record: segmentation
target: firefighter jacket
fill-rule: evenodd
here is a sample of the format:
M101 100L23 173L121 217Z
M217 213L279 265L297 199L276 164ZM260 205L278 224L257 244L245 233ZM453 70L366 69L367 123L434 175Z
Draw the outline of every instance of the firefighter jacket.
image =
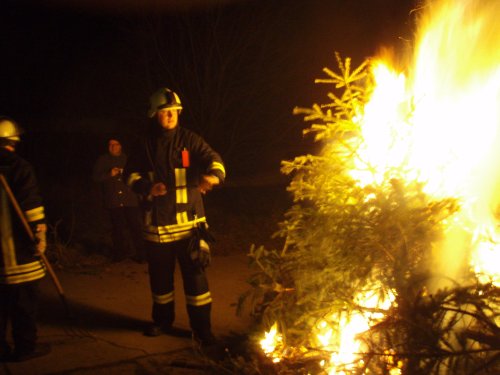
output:
M32 281L42 278L45 274L45 269L42 263L35 255L36 249L14 207L5 188L0 184L0 228L1 246L0 269L0 284L18 284ZM0 172L5 178L16 200L33 232L38 224L45 223L44 209L38 187L33 168L28 162L16 154L4 148L0 148Z
M93 180L101 184L102 190L104 207L111 209L111 208L128 207L138 207L138 199L136 194L127 186L122 174L111 176L111 170L114 168L119 168L123 170L127 161L127 157L123 152L120 156L115 156L108 153L100 156L95 163L93 171Z
M199 222L206 222L202 196L198 188L199 180L201 175L213 175L218 177L221 183L225 180L225 168L221 158L199 135L178 125L175 129L159 131L157 136L151 136L146 138L136 159L131 159L127 167L128 183L136 193L140 194L146 204L144 227L144 239L151 242L164 243L188 238L194 233L194 229ZM150 197L149 193L153 184L163 182L168 190L164 196Z

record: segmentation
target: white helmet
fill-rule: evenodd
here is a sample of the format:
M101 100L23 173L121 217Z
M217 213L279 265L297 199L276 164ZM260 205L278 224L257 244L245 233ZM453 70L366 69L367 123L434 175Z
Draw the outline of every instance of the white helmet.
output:
M4 116L0 116L0 138L4 138L15 141L19 141L20 139L20 135L22 135L24 131L23 131L21 127L18 126L16 122L9 118Z
M181 101L178 95L173 91L167 88L161 88L151 95L150 100L150 108L147 115L151 118L155 116L156 112L160 109L166 108L175 109L179 110L179 114L182 109Z

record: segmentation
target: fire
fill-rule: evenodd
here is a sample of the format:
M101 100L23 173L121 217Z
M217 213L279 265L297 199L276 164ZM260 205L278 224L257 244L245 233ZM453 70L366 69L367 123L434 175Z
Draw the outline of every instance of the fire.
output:
M329 375L343 375L347 373L343 370L339 370L338 367L341 367L346 370L352 370L354 366L350 365L356 360L356 353L362 352L362 346L360 342L355 339L357 335L369 329L369 327L383 317L381 312L373 313L374 312L366 313L357 312L350 315L343 314L340 320L341 332L338 344L339 349L331 355L328 367L328 371ZM356 302L361 306L365 308L377 308L380 310L387 310L395 299L392 294L382 301L372 292L356 296ZM324 348L330 349L335 347L335 343L331 341L324 345ZM324 329L327 325L324 321L319 324ZM392 375L397 375L395 371Z
M278 331L277 327L277 323L274 323L270 330L265 333L265 338L260 341L260 345L265 354L272 357L275 363L280 361L279 355L276 354L279 353L275 350L282 344L282 338Z
M461 210L449 221L445 239L438 252L440 257L436 262L436 270L454 280L463 272L463 265L467 263L481 282L493 282L497 287L500 283L500 73L500 2L475 0L441 0L427 3L420 16L412 66L399 72L388 59L380 58L373 61L372 68L375 84L371 98L356 121L361 125L363 142L352 175L362 185L377 184L393 174L408 181L420 181L425 183L427 193L437 198L455 197L460 200ZM316 334L318 345L333 352L330 362L322 364L330 374L344 374L339 365L348 371L348 366L363 349L356 340L356 335L369 329L377 317L355 314L343 318L341 337L333 341L332 329L326 320L319 323ZM393 300L389 297L384 301L373 300L373 296L358 296L359 305L387 309ZM398 364L393 364L391 374L399 373Z
M429 3L421 19L413 68L407 77L391 68L388 62L380 60L375 62L373 71L376 84L371 101L366 106L362 124L364 143L361 160L369 164L371 174L360 161L354 175L359 174L360 183L377 183L393 168L406 179L426 182L427 193L439 197L459 197L464 208L450 225L448 238L443 245L443 257L438 263L449 277L456 278L462 262L469 260L477 273L488 274L496 284L499 280L499 260L497 245L500 239L495 215L499 205L500 169L497 164L500 159L500 51L500 27L496 19L500 12L500 3L465 0L461 1L443 1Z

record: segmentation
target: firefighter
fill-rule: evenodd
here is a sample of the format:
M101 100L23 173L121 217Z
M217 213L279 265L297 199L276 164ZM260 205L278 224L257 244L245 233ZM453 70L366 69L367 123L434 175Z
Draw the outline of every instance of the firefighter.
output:
M153 302L152 309L153 324L147 327L144 334L148 336L157 336L163 333L172 333L172 326L175 318L174 295L174 271L177 260L182 274L186 306L193 337L198 345L202 346L215 344L215 338L211 330L211 309L212 299L205 272L205 268L209 255L208 245L196 236L199 228L206 228L206 220L202 195L224 181L225 169L222 159L200 136L185 128L178 126L179 116L183 108L178 95L168 88L161 88L150 97L150 128L146 137L136 158L131 157L127 168L128 183L134 191L141 195L147 208L144 219L144 236L148 261L149 276ZM193 257L193 244L204 244L200 257Z
M46 226L43 206L33 168L28 162L15 153L16 147L20 140L22 130L11 118L1 116L0 121L0 172L6 181L34 234L37 240L35 245L26 231L22 220L17 214L8 193L8 189L0 185L0 225L1 247L0 270L0 357L2 361L23 361L50 353L50 347L46 344L38 344L36 318L38 293L38 281L45 276L45 269L36 253L44 253L46 248ZM6 331L10 320L14 348L13 352L7 341Z

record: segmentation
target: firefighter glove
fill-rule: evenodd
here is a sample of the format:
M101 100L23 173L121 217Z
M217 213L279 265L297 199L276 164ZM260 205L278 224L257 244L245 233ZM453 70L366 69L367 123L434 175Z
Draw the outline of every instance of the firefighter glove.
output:
M211 260L210 249L208 243L204 240L195 235L191 241L189 248L189 252L191 260L194 266L198 267L203 269L209 266Z
M200 257L199 262L201 267L204 268L208 267L210 265L211 261L210 247L206 241L202 239L200 239L200 243L199 248L200 246L199 259Z
M208 230L208 227L206 223L198 223L194 231L193 236L190 241L188 248L189 254L192 262L195 267L198 267L203 269L209 266L211 261L210 247L209 243L214 243L215 239Z
M36 241L36 252L40 254L41 254L45 253L47 245L46 236L47 228L45 224L38 224L36 227L35 237Z

